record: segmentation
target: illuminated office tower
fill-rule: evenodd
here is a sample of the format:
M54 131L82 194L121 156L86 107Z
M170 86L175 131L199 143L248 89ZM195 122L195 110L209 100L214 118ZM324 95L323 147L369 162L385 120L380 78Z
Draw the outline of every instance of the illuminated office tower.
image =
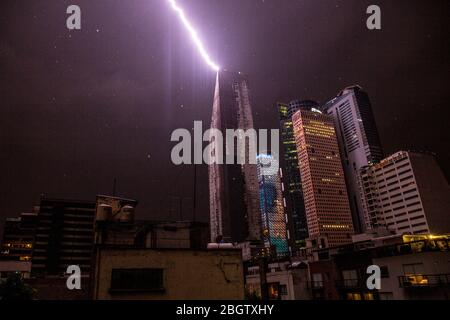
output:
M282 183L284 187L284 197L286 201L286 211L288 218L288 227L291 237L292 245L297 246L301 246L303 241L308 237L308 231L305 210L297 151L292 122L292 115L301 108L308 110L312 108L319 108L318 102L308 100L292 100L289 104L283 103L277 103L277 107L279 114L280 125L281 153L280 162L283 172Z
M350 243L354 232L344 177L334 125L333 118L314 110L309 111L300 109L293 116L294 131L297 147L303 192L308 226L309 236L313 246L326 247L332 247Z
M266 246L274 248L278 257L286 256L289 252L288 239L286 224L285 208L281 188L279 165L271 155L261 154L257 158L257 163L259 186L260 203L262 230L262 235Z
M337 97L326 103L323 109L324 113L331 115L334 119L345 176L354 226L356 232L363 232L372 228L369 219L364 213L358 187L358 173L361 168L371 164L379 162L383 157L382 149L370 101L366 92L364 92L360 86L355 85L345 88Z
M429 154L400 151L375 164L361 169L360 182L361 193L363 200L363 209L374 227L381 226L392 230L399 234L407 233L412 234L423 234L434 233L441 234L450 232L450 188L446 179L433 156Z
M261 240L261 223L259 207L259 193L256 163L256 153L251 161L255 164L249 164L249 147L248 142L245 144L246 158L245 164L238 164L236 158L233 164L220 164L216 162L209 166L210 214L211 242L224 241L241 242L249 240ZM225 137L226 129L239 129L246 130L253 129L253 119L247 77L240 73L227 72L220 70L217 75L214 98L211 128L220 130ZM234 156L238 155L237 142L234 146ZM231 150L227 150L223 146L224 154L229 154ZM213 148L211 154L217 154L217 150Z

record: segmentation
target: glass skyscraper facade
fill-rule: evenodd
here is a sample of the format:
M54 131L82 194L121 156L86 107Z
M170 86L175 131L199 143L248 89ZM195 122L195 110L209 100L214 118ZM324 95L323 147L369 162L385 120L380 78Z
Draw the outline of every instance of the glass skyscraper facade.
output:
M281 155L280 159L283 172L283 177L282 182L284 186L284 195L286 202L286 211L288 218L288 229L290 233L292 246L303 246L305 238L308 238L308 232L303 193L299 166L297 149L294 135L292 119L293 114L300 109L308 110L320 107L317 102L309 100L294 100L289 103L277 103L277 108L279 113L281 148Z

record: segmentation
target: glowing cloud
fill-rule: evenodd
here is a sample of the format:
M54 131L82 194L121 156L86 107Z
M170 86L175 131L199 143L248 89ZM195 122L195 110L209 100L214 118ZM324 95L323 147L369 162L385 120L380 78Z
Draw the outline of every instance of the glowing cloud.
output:
M195 44L200 54L205 61L213 70L218 71L220 70L220 68L217 64L212 61L205 49L203 45L203 44L199 38L197 33L191 24L186 17L183 10L178 6L175 0L167 0L170 4L173 10L177 12L180 19L186 28L189 32L193 41Z

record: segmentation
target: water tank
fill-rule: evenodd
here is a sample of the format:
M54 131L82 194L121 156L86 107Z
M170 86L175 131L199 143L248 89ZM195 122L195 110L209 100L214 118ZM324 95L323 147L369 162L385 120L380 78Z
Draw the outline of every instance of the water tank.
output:
M119 220L122 222L129 222L134 220L134 207L127 205L123 206L120 213Z
M235 249L238 248L234 246L233 243L208 243L207 248L208 250L221 249Z
M112 207L109 205L105 204L101 204L97 206L96 220L99 221L106 221L111 219L112 217Z

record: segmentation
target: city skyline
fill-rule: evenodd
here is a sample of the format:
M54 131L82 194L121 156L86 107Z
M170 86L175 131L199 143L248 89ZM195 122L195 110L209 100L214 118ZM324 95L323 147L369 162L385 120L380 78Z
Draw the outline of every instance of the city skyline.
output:
M37 204L42 193L55 197L91 200L96 194L112 194L114 177L119 195L141 199L139 214L149 218L172 218L166 204L175 196L192 197L192 169L172 166L169 161L169 132L175 128L190 126L184 119L209 121L215 75L205 67L186 37L185 32L164 3L152 3L145 7L135 1L126 6L115 2L108 7L80 0L80 6L87 18L80 31L68 32L64 25L65 7L44 2L29 5L28 11L4 3L2 25L1 59L4 72L2 98L6 106L1 108L6 150L1 159L3 167L9 168L0 185L1 202L0 217L13 217ZM404 15L402 6L380 3L385 10L383 29L378 33L369 31L365 26L365 5L358 2L350 13L351 2L322 4L298 3L277 7L274 2L244 4L235 19L239 26L231 27L224 18L215 19L217 12L232 13L236 4L197 2L182 3L222 66L249 73L254 95L255 127L277 128L277 115L272 105L277 101L289 101L294 98L318 100L322 104L348 85L359 84L370 94L384 149L388 155L401 149L430 149L437 152L441 165L448 176L448 152L444 120L446 95L445 87L436 83L425 83L417 75L405 80L395 72L398 59L375 60L381 51L370 52L370 48L381 47L395 38L412 40L405 28L395 29L389 27L397 14L409 25L413 22L414 8L436 13L437 17L444 11L423 3L411 3L411 11ZM392 47L392 57L409 54L403 68L412 63L416 69L445 69L445 41L440 42L442 34L438 18L426 30L417 29L414 43L406 40ZM335 55L336 64L314 54L332 43L337 33L327 29L303 40L300 51L297 42L305 29L313 28L310 19L297 19L289 11L321 18L318 12L336 13L336 9L355 17L346 23L330 16L342 30L367 54L365 59L358 59L351 50L339 45L343 52ZM285 29L276 27L280 19L294 23L288 37L289 43L277 42L275 47L283 50L283 59L269 59L262 49L265 39L274 39ZM205 197L208 193L206 165L198 168L199 187L198 220L207 221L209 210ZM416 112L424 112L432 107L435 111L424 115L435 125L428 130L414 130L420 123ZM262 16L246 27L242 18L254 9ZM426 57L437 57L430 68L426 62L417 65L417 51ZM199 7L210 11L203 23L196 12ZM161 21L145 20L154 13L165 13ZM229 41L241 25L240 40L234 43ZM164 36L153 38L149 28L164 32ZM14 24L30 22L33 28L16 28ZM257 30L261 31L265 38L248 39ZM136 35L126 41L120 35L126 31ZM28 88L28 96L19 95L21 85ZM163 75L160 85L153 80L155 74ZM412 85L423 88L420 93L409 90ZM98 62L98 68L87 68L94 59ZM29 43L34 45L35 51L26 54ZM128 17L131 13L137 19L130 24ZM173 58L163 58L169 49ZM204 25L209 23L213 26L210 33ZM159 107L161 111L159 115L152 111ZM141 67L131 61L142 61ZM433 80L443 76L439 71ZM298 73L287 71L292 66ZM186 198L184 206L192 206ZM429 139L439 135L444 139ZM163 30L169 24L171 29Z
M0 5L0 165L0 300L261 300L265 304L219 305L230 315L272 312L273 300L448 300L450 296L450 136L447 129L449 92L446 83L450 63L446 13L450 3L410 1L407 5L381 0L377 5L366 0L288 1L282 5L278 0L219 1L195 0L79 0L75 5L45 0L35 3L7 0ZM218 314L218 308L188 307L183 301L176 314Z

